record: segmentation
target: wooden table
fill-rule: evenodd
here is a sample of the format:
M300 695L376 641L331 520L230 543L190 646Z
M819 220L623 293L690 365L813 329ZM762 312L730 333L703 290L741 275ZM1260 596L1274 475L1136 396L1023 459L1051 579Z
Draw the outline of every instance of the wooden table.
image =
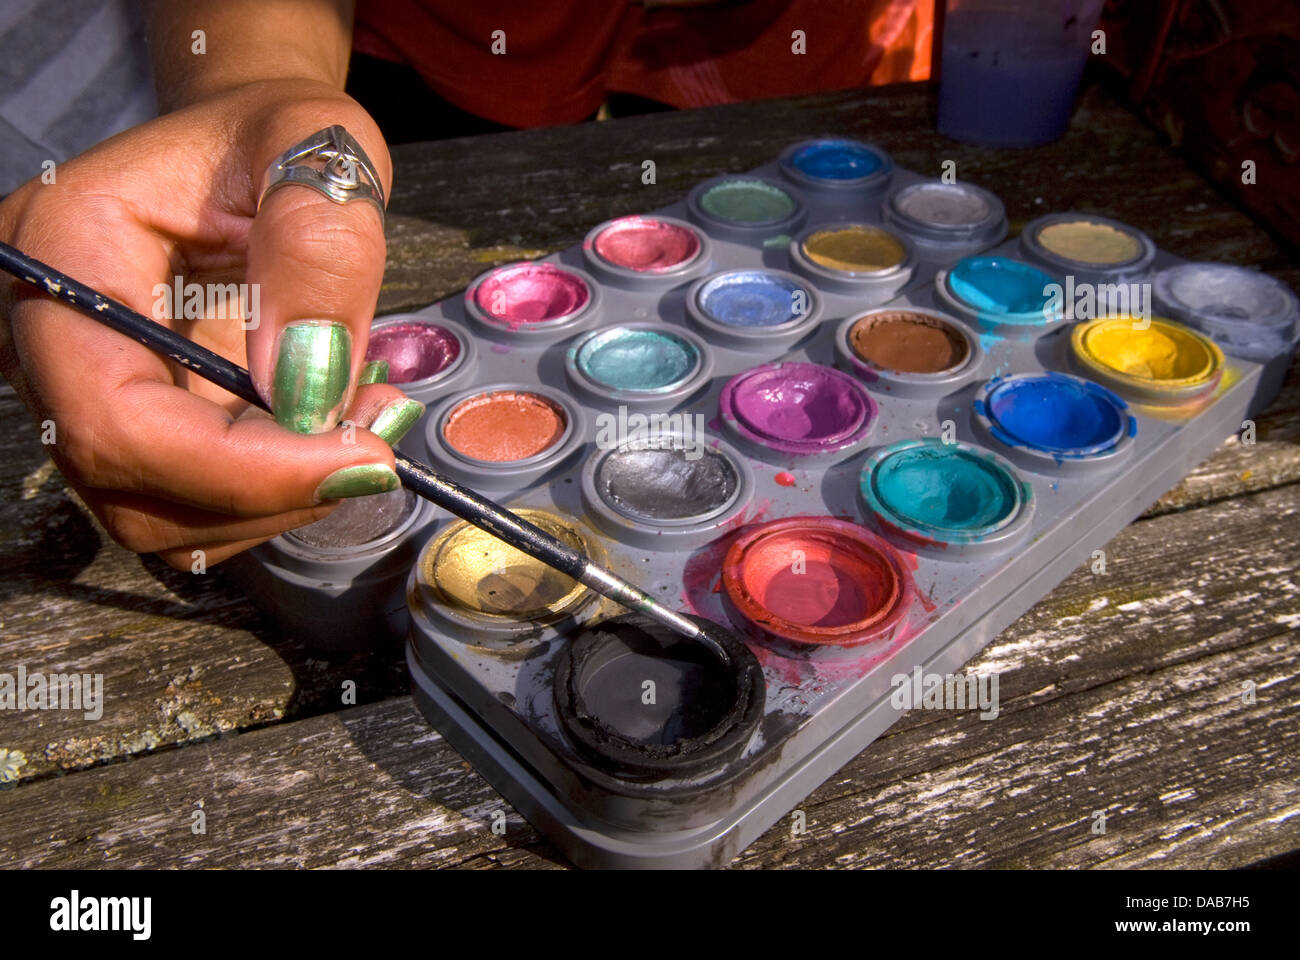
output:
M1107 574L1081 569L991 644L970 669L1001 672L1001 718L989 724L966 712L913 711L802 803L809 832L793 838L787 821L772 828L736 862L747 867L901 866L1243 866L1300 849L1300 588L1300 375L1293 365L1287 388L1259 422L1253 447L1231 438L1203 465L1107 546ZM561 866L565 861L421 719L411 704L401 650L387 649L334 663L278 635L217 575L186 575L112 545L49 464L30 418L8 390L0 395L3 538L0 542L0 671L103 673L107 699L102 721L62 712L0 713L0 768L7 750L13 780L0 788L0 866ZM398 148L382 313L417 307L454 293L487 266L567 248L599 220L667 205L705 176L751 168L800 137L832 131L876 141L910 169L938 174L942 160L1004 198L1014 232L1037 214L1070 208L1103 212L1147 230L1160 246L1180 256L1258 266L1297 287L1300 273L1265 233L1229 205L1104 91L1089 89L1063 141L1030 151L996 151L955 144L933 133L923 89L906 87L752 104ZM640 180L645 159L656 162L657 184ZM504 837L490 829L497 810L507 813ZM344 681L356 682L356 704L343 703ZM1092 833L1096 810L1106 811L1105 834ZM1245 683L1254 684L1255 703L1242 702ZM193 832L201 809L207 832Z

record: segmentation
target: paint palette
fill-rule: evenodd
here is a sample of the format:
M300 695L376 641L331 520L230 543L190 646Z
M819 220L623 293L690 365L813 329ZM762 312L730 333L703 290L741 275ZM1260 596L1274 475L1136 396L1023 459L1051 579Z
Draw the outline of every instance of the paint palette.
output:
M485 273L462 296L374 324L371 350L429 410L400 448L497 500L675 608L732 628L687 643L424 502L386 502L378 539L296 530L252 551L237 566L250 594L287 626L323 646L368 645L409 615L408 658L417 706L520 812L582 866L697 866L726 863L899 717L889 698L897 675L952 673L1214 449L1259 404L1262 364L1226 356L1210 337L1171 321L1067 323L1074 302L1054 303L1047 289L1075 269L1091 283L1121 283L1178 264L1131 226L1076 214L1034 223L1019 242L1007 241L1003 206L988 190L920 178L869 145L827 138L794 145L762 168L701 183L678 205L596 226L579 248Z

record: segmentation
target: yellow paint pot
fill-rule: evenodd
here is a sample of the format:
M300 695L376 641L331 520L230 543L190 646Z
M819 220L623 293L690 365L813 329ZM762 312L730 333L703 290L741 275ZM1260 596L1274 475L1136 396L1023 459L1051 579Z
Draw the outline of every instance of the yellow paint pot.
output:
M1071 337L1072 359L1084 375L1135 401L1165 405L1183 404L1211 393L1219 385L1225 363L1224 355L1215 343L1195 330L1164 318L1151 318L1148 325L1139 318L1119 317L1083 322L1074 327Z
M885 271L899 266L906 257L906 249L893 234L881 228L863 224L851 224L843 226L818 230L805 237L802 242L803 252L810 261L826 269L855 273Z

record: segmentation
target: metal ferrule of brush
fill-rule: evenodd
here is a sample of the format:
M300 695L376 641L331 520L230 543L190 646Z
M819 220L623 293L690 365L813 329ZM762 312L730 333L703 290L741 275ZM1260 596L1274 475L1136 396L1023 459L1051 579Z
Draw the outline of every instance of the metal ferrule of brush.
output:
M696 638L701 632L700 627L692 621L657 602L635 586L606 570L588 563L579 578L580 582L604 596L617 602L630 610L643 613L687 638Z

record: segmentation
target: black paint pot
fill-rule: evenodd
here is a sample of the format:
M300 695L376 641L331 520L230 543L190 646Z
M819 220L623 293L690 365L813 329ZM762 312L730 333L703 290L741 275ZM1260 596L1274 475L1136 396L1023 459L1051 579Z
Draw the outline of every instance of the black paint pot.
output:
M561 725L577 751L594 766L618 777L647 780L687 777L720 767L741 754L763 713L766 691L761 668L750 650L735 634L703 618L690 618L705 629L695 640L682 638L643 614L626 614L583 629L570 642L557 664L553 696Z

